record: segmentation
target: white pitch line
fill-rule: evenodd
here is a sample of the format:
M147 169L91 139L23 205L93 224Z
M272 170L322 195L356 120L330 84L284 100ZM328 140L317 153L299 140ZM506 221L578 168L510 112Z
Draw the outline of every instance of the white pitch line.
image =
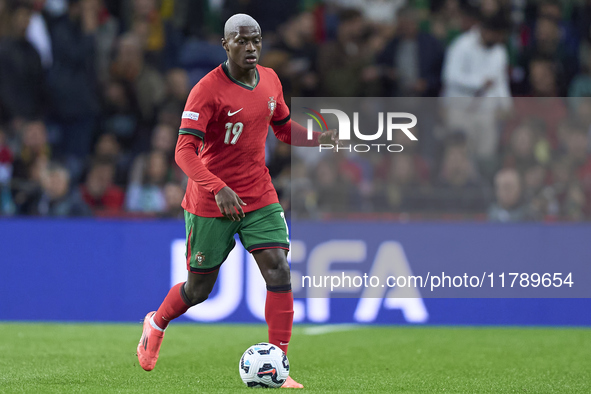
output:
M330 325L324 325L308 327L304 328L303 333L306 335L321 335L329 333L338 332L348 331L353 330L360 328L358 325L352 324L334 324Z

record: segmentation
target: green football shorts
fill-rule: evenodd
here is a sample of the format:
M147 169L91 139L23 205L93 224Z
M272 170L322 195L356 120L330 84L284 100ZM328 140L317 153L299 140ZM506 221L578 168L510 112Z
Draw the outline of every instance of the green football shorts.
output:
M280 204L275 203L254 211L246 213L244 218L237 222L224 217L201 217L185 211L187 269L195 273L208 273L217 270L225 260L236 244L234 236L237 232L244 247L250 252L261 249L278 248L289 250L289 243L288 230L284 212Z

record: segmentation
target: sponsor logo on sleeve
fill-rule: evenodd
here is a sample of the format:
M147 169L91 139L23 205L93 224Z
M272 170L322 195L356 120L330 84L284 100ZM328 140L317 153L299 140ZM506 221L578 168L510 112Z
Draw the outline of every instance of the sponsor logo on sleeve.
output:
M188 111L184 111L182 114L182 118L185 119L190 119L196 121L197 121L199 117L199 113L195 112Z

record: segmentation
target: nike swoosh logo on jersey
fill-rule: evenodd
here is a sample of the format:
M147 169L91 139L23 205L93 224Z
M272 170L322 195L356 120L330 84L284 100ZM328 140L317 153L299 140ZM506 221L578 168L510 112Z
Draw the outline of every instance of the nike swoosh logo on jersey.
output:
M240 109L234 112L228 111L228 116L232 116L236 114L242 110L243 108Z

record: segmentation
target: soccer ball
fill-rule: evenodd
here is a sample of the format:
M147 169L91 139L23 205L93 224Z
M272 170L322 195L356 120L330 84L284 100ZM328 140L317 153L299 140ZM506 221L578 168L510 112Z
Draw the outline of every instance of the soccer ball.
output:
M269 343L257 343L246 350L242 356L239 363L239 370L241 378L248 387L276 388L281 387L289 375L289 362L284 352L278 347Z

